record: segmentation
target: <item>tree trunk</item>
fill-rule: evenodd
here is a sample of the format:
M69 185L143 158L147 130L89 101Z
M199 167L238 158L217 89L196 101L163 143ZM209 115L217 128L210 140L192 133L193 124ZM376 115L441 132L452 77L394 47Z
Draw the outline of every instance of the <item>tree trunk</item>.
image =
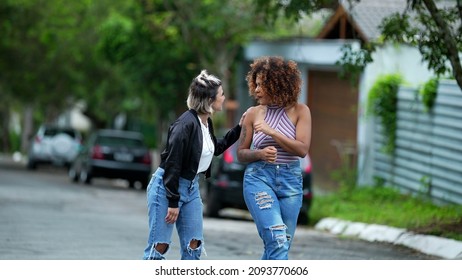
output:
M1 108L0 113L0 118L2 121L0 125L0 133L2 140L2 151L5 152L10 152L11 150L11 146L9 134L9 126L10 114L9 110Z
M27 151L31 138L32 137L34 132L33 129L33 106L29 104L25 106L24 112L23 129L21 135L21 152L23 153L27 153Z
M447 48L447 56L449 60L452 67L453 76L457 82L458 86L462 89L462 66L457 46L458 42L456 40L457 37L451 31L448 25L439 12L437 6L433 0L422 0L425 6L435 22L441 31L442 37L441 37L445 44ZM458 1L459 10L461 9L460 5L460 1Z

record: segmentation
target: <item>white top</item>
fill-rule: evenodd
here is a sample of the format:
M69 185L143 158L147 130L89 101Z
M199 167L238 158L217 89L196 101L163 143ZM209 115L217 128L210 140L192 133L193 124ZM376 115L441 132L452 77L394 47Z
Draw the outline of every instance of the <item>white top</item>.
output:
M202 152L198 167L197 174L206 171L209 167L211 163L214 154L214 150L215 148L209 131L208 127L204 125L200 119L199 119L201 126L203 139L203 143Z

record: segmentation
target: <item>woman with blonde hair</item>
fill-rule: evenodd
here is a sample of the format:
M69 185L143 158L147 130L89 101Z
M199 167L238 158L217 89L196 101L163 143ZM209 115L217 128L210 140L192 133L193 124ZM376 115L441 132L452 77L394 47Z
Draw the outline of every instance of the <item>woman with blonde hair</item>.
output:
M145 249L143 259L164 259L171 243L171 234L175 225L179 236L181 260L199 260L204 247L203 228L203 212L198 181L200 173L204 173L207 179L210 175L210 167L213 156L221 154L238 139L241 131L242 116L240 123L233 128L220 140L215 137L211 116L213 112L222 110L225 97L221 81L216 77L203 70L190 84L187 102L188 110L172 123L169 128L166 146L161 155L161 163L153 175L147 189L147 195L149 230L148 244Z

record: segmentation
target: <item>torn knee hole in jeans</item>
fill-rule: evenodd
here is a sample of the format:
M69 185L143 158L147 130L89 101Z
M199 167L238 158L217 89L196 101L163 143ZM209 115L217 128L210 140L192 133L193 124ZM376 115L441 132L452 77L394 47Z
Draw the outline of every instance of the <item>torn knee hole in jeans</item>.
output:
M287 228L286 225L282 224L282 225L271 226L269 229L271 230L274 239L277 242L279 247L282 247L285 242L289 241L291 237L285 233Z
M200 247L202 242L200 241L202 240L192 239L189 244L189 248L193 249L194 250Z
M169 244L167 243L158 243L154 245L155 250L159 253L163 255L164 254L168 251L169 247Z
M287 228L287 226L285 225L279 225L275 226L269 228L273 231L276 230L284 230L284 232ZM291 235L286 233L286 236L285 234L287 241L290 241L292 237L291 236Z
M255 195L255 200L260 209L266 209L271 208L272 204L274 201L270 195L266 192L260 192Z
M194 239L192 239L189 243L188 247L187 248L188 253L192 256L194 254L200 254L201 252L207 255L204 248L202 240Z

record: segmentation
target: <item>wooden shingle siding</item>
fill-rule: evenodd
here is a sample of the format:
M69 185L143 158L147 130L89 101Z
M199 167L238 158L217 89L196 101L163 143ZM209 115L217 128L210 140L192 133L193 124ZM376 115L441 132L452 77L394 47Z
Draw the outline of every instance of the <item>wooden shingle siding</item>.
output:
M433 109L430 113L425 112L424 107L417 96L418 89L401 87L398 94L397 130L396 141L396 147L393 155L384 154L382 150L384 142L383 131L379 122L375 120L374 141L374 176L386 180L388 186L396 186L404 192L430 196L436 201L450 203L462 204L462 93L454 81L441 81Z

